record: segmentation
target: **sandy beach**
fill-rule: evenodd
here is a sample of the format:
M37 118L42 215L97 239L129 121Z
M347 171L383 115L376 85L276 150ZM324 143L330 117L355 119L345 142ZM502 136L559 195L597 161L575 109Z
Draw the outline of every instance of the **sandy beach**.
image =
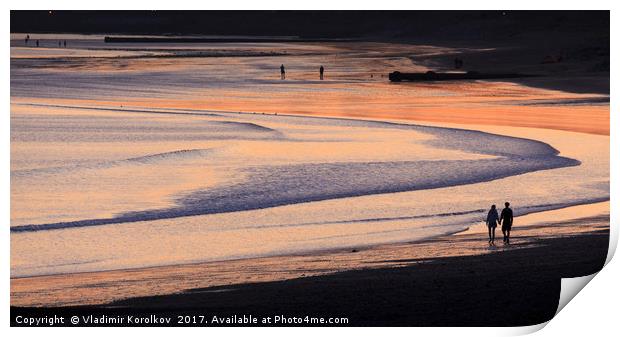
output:
M557 307L559 292L559 277L579 277L598 271L604 263L607 253L609 226L609 202L534 214L517 219L511 245L505 246L498 241L496 248L487 246L485 229L480 225L458 235L418 242L289 256L131 270L11 279L12 315L41 312L48 314L61 313L99 314L116 315L130 312L144 314L159 313L208 316L253 315L262 317L284 313L291 316L348 317L348 325L396 326L400 325L477 326L486 325L505 326L538 324L552 318ZM488 316L498 312L504 313L488 322ZM354 306L349 303L351 298L359 299ZM576 213L585 217L570 220ZM446 303L441 306L433 306L428 303ZM43 306L38 309L19 306Z
M516 50L512 44L469 46L402 42L220 44L111 46L97 36L69 35L70 49L55 48L57 35L41 34L42 48L24 47L20 36L11 41L11 325L17 315L163 315L235 317L242 315L338 318L340 323L287 322L261 325L428 326L514 326L538 324L551 319L557 308L561 277L585 276L599 270L605 262L609 238L609 56L595 42L559 43L548 49L542 40ZM435 83L389 83L386 70L450 71L454 57L464 57L467 69L520 72L538 76L526 79ZM509 199L517 212L510 245L504 245L498 227L495 247L488 244L484 218L490 204L500 205ZM274 71L282 61L290 69L284 82ZM316 68L326 64L326 81L316 79ZM233 320L215 325L255 325ZM541 62L551 53L554 63ZM561 49L563 62L554 57Z

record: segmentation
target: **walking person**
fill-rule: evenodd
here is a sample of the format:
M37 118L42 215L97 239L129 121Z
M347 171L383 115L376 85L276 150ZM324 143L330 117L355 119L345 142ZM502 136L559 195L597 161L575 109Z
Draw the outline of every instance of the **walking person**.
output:
M285 68L283 64L280 66L281 80L285 80Z
M510 207L509 208L510 204L509 202L505 202L505 208L502 210L501 215L499 220L502 227L501 227L503 235L503 240L505 244L509 244L510 234L511 229L513 222L513 212L511 208Z
M321 65L319 69L320 75L320 80L323 80L324 78L324 67Z
M496 207L496 205L492 205L491 208L488 213L487 217L486 222L488 229L489 241L489 245L495 245L494 243L495 235L495 231L498 223L499 217Z

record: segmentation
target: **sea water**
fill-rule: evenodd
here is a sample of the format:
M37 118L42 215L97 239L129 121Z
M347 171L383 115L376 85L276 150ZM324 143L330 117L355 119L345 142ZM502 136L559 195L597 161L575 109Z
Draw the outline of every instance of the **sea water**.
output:
M608 137L582 134L574 156L566 156L552 145L538 140L464 129L348 118L357 108L375 111L403 109L401 100L385 98L403 87L389 87L379 75L384 67L414 66L404 54L444 52L440 47L379 45L263 44L155 45L133 44L106 45L96 36L68 36L68 48L55 48L57 36L41 36L41 47L23 46L23 40L11 40L11 277L128 268L255 257L418 240L457 232L483 220L489 206L511 200L517 215L609 199ZM403 92L403 100L433 101L451 99L464 104L469 98L441 88ZM340 117L327 118L295 115L309 109L322 109ZM284 61L291 70L285 82L273 75ZM327 81L318 81L312 69L326 63ZM359 104L355 98L366 95L378 98L373 104ZM525 92L518 100L532 99L530 88L516 87ZM536 98L548 95L536 91Z

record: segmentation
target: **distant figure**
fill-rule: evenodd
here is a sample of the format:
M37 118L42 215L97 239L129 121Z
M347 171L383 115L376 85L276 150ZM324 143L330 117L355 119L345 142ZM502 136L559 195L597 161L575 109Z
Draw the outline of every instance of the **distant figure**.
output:
M513 222L513 212L511 208L509 208L510 204L509 202L505 202L505 208L502 210L500 218L500 224L503 226L501 227L503 234L503 240L505 244L509 244L510 234L511 229Z
M39 40L36 40L36 47L39 47Z
M67 41L65 39L63 42L63 46L65 49L67 45Z
M30 39L30 37L28 33L25 38L25 44L27 45Z
M495 233L495 229L496 229L499 218L498 213L496 207L496 205L492 205L490 210L489 211L487 216L486 223L488 228L489 240L489 245L494 245Z
M324 67L321 65L319 69L320 75L320 80L323 80L324 78Z
M281 80L284 80L285 78L285 68L283 64L280 66Z

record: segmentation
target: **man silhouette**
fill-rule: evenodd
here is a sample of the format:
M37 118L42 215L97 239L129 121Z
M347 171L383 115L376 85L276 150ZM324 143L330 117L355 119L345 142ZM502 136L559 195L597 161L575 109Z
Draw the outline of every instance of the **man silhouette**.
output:
M513 222L513 212L511 208L510 207L509 208L510 204L509 202L505 202L505 207L502 211L500 216L500 220L502 232L504 237L503 240L505 244L509 244L510 234L511 229Z
M280 67L281 76L281 80L284 80L285 78L285 68L283 64Z
M324 67L321 65L319 69L320 75L320 80L323 80L324 76Z

